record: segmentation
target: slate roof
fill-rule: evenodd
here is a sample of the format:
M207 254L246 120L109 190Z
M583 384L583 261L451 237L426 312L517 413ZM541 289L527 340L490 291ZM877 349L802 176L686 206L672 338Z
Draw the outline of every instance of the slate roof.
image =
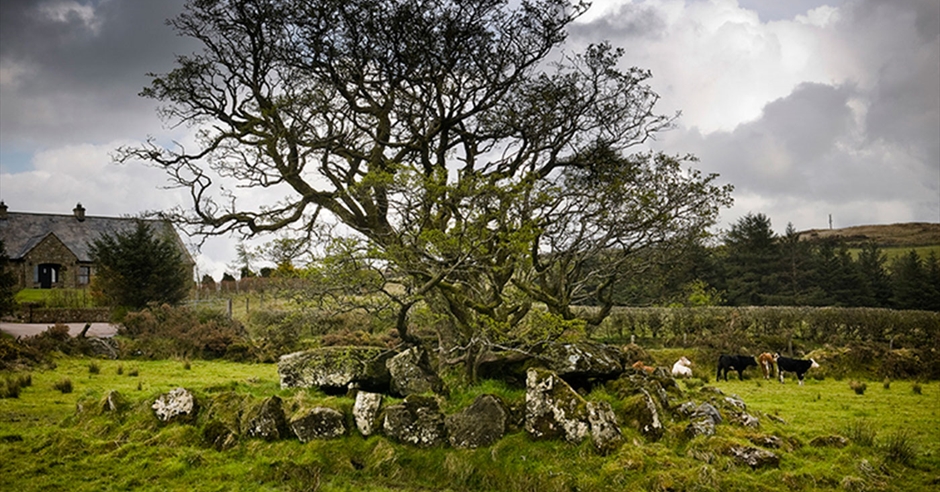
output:
M33 248L49 235L53 234L82 262L90 262L89 247L90 243L104 234L122 233L134 230L136 223L134 218L126 218L91 216L86 215L83 221L79 221L74 214L64 215L34 213L6 212L6 219L0 219L0 237L3 241L7 255L13 260L22 259ZM161 231L176 242L184 254L184 260L193 263L192 259L180 238L170 223L162 221L147 220L156 233Z

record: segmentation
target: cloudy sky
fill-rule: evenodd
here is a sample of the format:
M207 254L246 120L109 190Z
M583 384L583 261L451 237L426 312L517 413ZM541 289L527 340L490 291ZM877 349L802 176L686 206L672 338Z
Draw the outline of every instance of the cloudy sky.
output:
M735 206L721 215L724 228L749 212L766 214L780 233L790 221L799 230L828 227L830 214L834 227L919 221L940 223L940 3L936 0L598 0L570 31L568 50L604 39L626 50L624 64L651 69L662 113L683 112L677 128L659 136L654 147L672 153L693 153L701 159L700 168L735 186ZM80 201L90 215L123 215L167 208L187 201L177 190L167 190L163 172L140 164L115 165L110 157L116 148L156 136L162 141L188 139L184 130L169 128L156 116L154 102L137 96L149 81L147 72L168 72L175 54L191 53L199 47L173 33L164 21L180 12L183 0L1 0L0 5L0 198L13 211L68 213ZM235 258L234 240L210 240L199 257L200 270L218 277Z

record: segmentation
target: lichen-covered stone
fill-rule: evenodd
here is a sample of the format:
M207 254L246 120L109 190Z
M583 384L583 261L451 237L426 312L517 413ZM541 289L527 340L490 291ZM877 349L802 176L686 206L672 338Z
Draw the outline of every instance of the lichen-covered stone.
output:
M712 421L714 425L722 424L723 419L719 410L709 403L705 402L700 405L696 409L692 416L693 419L700 418L706 418Z
M306 412L291 421L290 428L300 441L305 443L317 439L329 439L338 437L344 435L346 432L345 420L343 414L333 408L317 407Z
M390 389L392 393L402 396L431 392L441 393L443 389L442 379L432 370L426 351L417 347L412 347L387 360L386 365L390 378Z
M686 436L690 439L699 436L710 436L715 434L715 425L714 421L706 417L700 417L691 421L685 429Z
M728 452L738 463L746 465L754 469L766 467L775 467L779 465L779 458L775 453L765 450L753 447L734 446L730 448Z
M385 409L385 416L383 420L383 432L388 436L401 442L421 447L431 447L444 443L446 439L446 430L443 415L440 411L436 398L417 395L409 395L401 404L391 405Z
M102 402L102 411L109 413L121 413L129 407L129 403L123 395L116 390L110 390L105 396Z
M831 447L842 448L848 446L848 439L842 436L834 435L828 435L826 436L817 436L810 441L810 445L814 447Z
M484 394L477 397L472 404L460 412L446 417L445 422L449 443L456 448L477 448L491 445L498 441L506 432L508 416L508 412L501 400L497 396Z
M590 428L588 417L587 402L579 395L562 379L553 372L540 369L529 369L527 373L525 422L525 429L533 438L562 438L570 442L580 442L588 435Z
M619 448L623 441L622 436L615 413L609 403L605 402L588 402L587 405L591 436L596 451L605 456Z
M235 445L242 433L241 427L243 415L245 411L246 401L249 397L239 395L233 391L214 394L209 400L204 411L206 423L203 427L203 440L210 446L218 450L229 449Z
M607 379L617 378L623 371L620 349L595 342L581 341L573 343L549 343L544 345L538 353L538 359L544 363L545 367L564 379L588 379L592 378Z
M660 412L652 396L644 389L640 389L639 393L627 399L624 404L624 413L627 419L625 423L641 432L647 438L655 441L661 438L664 432L664 426L660 416Z
M364 391L357 392L355 401L352 412L355 424L361 435L368 438L375 430L379 412L382 403L383 395Z
M157 398L152 407L158 419L165 423L176 421L191 421L195 418L198 408L194 395L190 391L180 387L173 390Z
M269 441L273 441L283 439L292 435L282 408L282 401L278 396L273 396L263 400L260 404L256 405L248 411L245 417L243 428L246 434L250 437L260 438Z
M278 371L282 388L300 387L305 388L320 388L327 392L345 392L352 388L361 388L371 391L384 392L388 390L390 378L386 363L395 353L379 347L326 347L283 355L278 362Z

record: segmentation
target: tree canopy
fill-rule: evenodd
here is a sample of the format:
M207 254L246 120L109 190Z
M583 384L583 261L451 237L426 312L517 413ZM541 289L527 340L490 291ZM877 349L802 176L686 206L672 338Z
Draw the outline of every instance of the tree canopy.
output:
M152 302L175 304L185 299L192 284L191 273L178 246L169 239L163 238L156 234L152 226L143 220L138 220L134 229L100 236L90 244L89 254L97 266L91 287L113 305L139 309Z
M587 301L601 307L586 318L593 324L604 318L611 304L610 287L618 276L642 274L651 265L678 256L716 221L719 208L730 204L730 186L717 186L715 177L691 169L694 158L630 150L671 125L674 118L653 112L659 97L648 85L648 70L619 68L623 51L602 43L573 54L562 49L567 26L587 9L587 4L558 0L536 0L519 3L493 0L193 0L171 24L180 34L201 41L203 51L178 57L173 71L155 75L141 94L164 103L160 113L173 123L199 127L198 148L166 147L154 141L121 151L122 160L143 159L165 167L176 184L189 190L193 202L170 215L202 234L257 233L292 230L311 235L325 224L339 224L357 242L402 288L392 293L403 312L422 300L450 321L441 324L441 344L462 348L486 343L488 330L505 332L521 320L536 301L563 320L579 316L570 306ZM235 186L267 188L282 200L253 207L231 190Z

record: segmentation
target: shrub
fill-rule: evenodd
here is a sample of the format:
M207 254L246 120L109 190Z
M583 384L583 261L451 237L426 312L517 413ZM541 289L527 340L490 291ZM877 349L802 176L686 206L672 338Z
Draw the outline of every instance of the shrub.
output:
M73 392L73 386L71 380L68 378L64 378L59 381L55 383L53 387L64 394Z
M177 358L188 359L196 357L208 359L213 359L225 356L229 346L244 340L246 333L241 324L236 320L229 319L225 313L213 311L198 311L183 307L172 307L165 304L158 306L151 306L141 311L128 313L124 320L121 334L130 336L133 340L126 349L133 353L138 353L149 358Z

